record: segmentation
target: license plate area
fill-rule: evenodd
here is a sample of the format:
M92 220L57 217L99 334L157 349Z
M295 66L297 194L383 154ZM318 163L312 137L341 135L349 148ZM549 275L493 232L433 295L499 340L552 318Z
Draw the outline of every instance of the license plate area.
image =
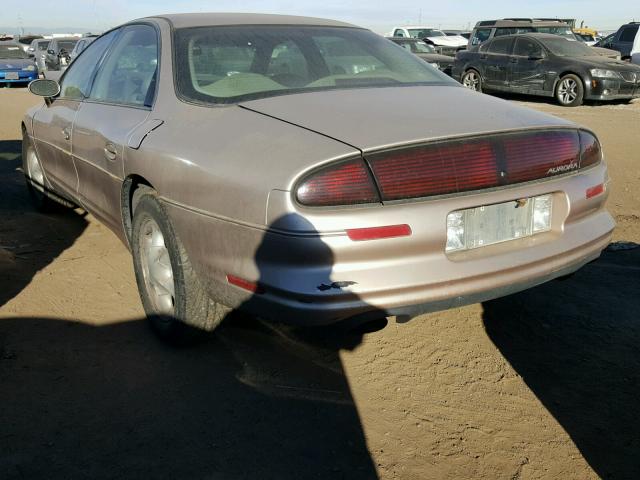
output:
M551 223L553 196L549 194L540 196L525 198L502 203L483 206L452 212L447 216L447 238L446 251L451 252L474 249L495 244L531 236L551 229Z
M10 80L17 80L19 79L19 75L18 72L6 72L5 75L5 79Z

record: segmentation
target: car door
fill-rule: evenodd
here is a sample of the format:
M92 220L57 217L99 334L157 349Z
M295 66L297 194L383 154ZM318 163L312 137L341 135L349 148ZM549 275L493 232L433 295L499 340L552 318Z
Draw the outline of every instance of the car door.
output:
M104 60L95 76L89 97L83 104L77 115L74 130L73 155L78 170L79 182L78 194L81 200L94 215L113 228L121 228L120 200L128 140L135 128L145 122L149 116L154 98L158 64L159 44L156 29L146 24L125 26Z
M513 52L509 60L509 66L507 78L507 85L513 90L525 93L530 92L538 92L543 90L546 77L546 70L545 66L546 58L543 47L538 42L531 38L527 37L518 37L515 41Z
M60 94L48 105L39 110L34 116L33 125L34 138L37 150L47 177L55 189L66 194L72 198L76 197L78 180L77 173L72 157L72 146L74 122L83 100L88 95L91 80L97 64L109 45L115 34L114 32L101 37L93 48L80 57L77 64L67 70L61 79Z
M487 87L501 90L506 88L507 84L507 73L509 66L509 59L513 43L513 37L494 38L481 52L480 57L484 67L484 85Z

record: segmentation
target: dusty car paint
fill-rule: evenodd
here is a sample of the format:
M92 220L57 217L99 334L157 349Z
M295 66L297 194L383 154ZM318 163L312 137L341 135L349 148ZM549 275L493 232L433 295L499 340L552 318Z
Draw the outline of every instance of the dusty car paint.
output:
M446 82L441 85L366 88L285 95L221 106L196 105L177 99L173 79L171 43L171 29L197 25L294 24L352 27L339 22L295 17L230 14L204 15L170 15L139 20L156 28L161 42L156 98L151 107L143 108L82 101L53 100L53 104L32 109L23 122L42 159L49 187L90 210L126 243L129 236L131 189L141 180L154 188L165 206L177 234L213 299L229 307L242 307L269 318L309 324L329 323L369 312L412 315L504 295L572 272L597 257L608 243L614 223L604 206L607 193L586 200L584 189L609 182L605 163L567 175L488 191L390 204L331 208L304 207L295 202L293 187L305 173L334 161L361 157L377 150L455 137L555 127L577 129L572 123L494 99ZM445 254L446 214L455 210L546 194L553 194L555 211L552 231L454 255ZM400 223L411 225L411 236L364 242L352 242L345 230ZM264 293L251 292L229 283L229 275L262 285ZM265 243L269 245L266 261L264 247L260 266L255 254ZM107 147L114 152L113 160L104 152ZM71 126L68 136L60 133Z

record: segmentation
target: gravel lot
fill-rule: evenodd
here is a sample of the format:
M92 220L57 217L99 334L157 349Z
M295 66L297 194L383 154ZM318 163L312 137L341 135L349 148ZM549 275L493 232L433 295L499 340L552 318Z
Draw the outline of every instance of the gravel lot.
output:
M368 333L336 329L298 330L240 318L227 322L214 337L190 349L174 349L157 342L144 325L129 253L110 231L79 210L44 217L30 207L20 171L20 120L25 109L39 101L24 89L0 89L0 478L128 478L259 479L277 478L486 479L640 479L640 248L610 251L569 279L553 282L509 298L423 316L403 324L391 319L385 328ZM613 182L609 206L618 223L614 241L640 243L640 103L564 108L511 96L510 100L590 126L603 142Z

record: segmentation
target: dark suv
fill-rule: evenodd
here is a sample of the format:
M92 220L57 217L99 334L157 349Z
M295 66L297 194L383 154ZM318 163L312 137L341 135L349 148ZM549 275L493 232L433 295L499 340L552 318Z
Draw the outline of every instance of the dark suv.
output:
M477 22L469 39L467 47L469 49L476 47L482 43L495 37L515 34L528 33L541 33L557 35L571 40L582 41L573 31L570 24L561 20L545 19L507 18L500 20L488 20ZM594 54L617 59L621 58L619 52L605 48L600 48L593 46Z
M615 50L620 52L623 60L627 60L631 58L631 52L636 36L640 34L640 22L631 22L620 27L617 32L606 37L596 44L596 46Z

